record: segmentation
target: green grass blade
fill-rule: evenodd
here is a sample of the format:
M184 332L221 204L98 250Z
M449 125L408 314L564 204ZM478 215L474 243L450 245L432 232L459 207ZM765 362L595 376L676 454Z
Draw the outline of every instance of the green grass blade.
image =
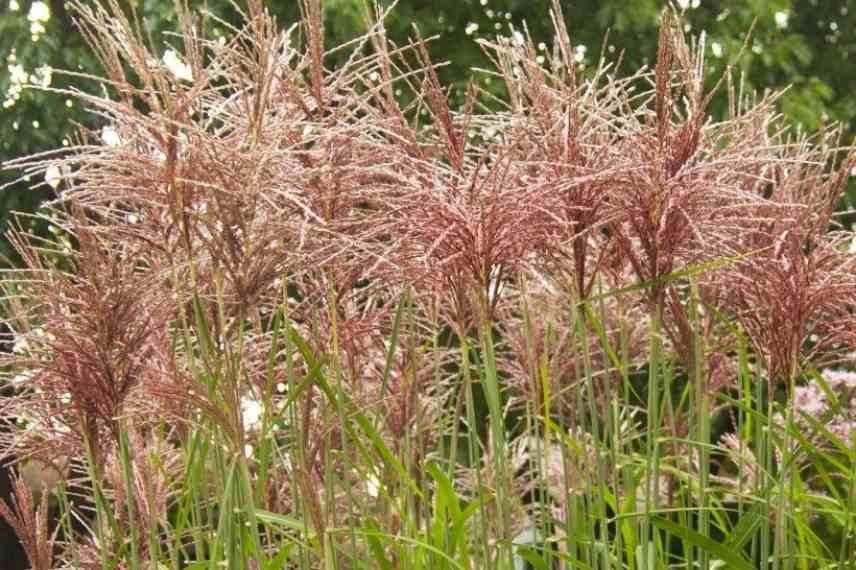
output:
M734 550L725 544L718 542L695 531L681 526L665 519L661 517L652 517L651 521L654 525L672 535L679 538L688 543L707 552L726 563L727 568L734 570L755 570L754 567Z

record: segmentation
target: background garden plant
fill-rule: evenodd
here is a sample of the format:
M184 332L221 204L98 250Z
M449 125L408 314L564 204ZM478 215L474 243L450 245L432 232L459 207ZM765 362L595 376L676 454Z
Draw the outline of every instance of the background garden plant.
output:
M712 77L705 72L704 38L686 38L677 14L664 10L656 66L624 73L619 63L601 61L594 74L580 74L558 2L553 3L554 46L544 57L524 29L481 43L508 95L501 108L473 83L461 108L451 104L430 57L430 37L398 46L387 40L381 7L366 8L367 33L345 46L326 47L321 4L305 0L300 24L282 31L257 0L250 0L242 27L224 42L202 37L197 16L179 3L181 31L162 54L114 1L75 3L79 24L104 70L101 94L69 91L106 122L100 132L81 128L75 145L9 165L56 188L56 198L37 214L55 229L50 241L19 228L10 238L25 267L6 272L5 316L15 350L2 360L13 395L0 399L4 458L55 465L63 480L54 490L39 490L41 507L21 480L13 505L0 503L0 513L19 532L33 568L550 568L845 568L855 558L854 422L856 267L852 233L837 225L834 212L856 160L833 125L810 137L790 129L776 112L776 97L745 94L729 70ZM729 97L729 117L715 122L706 113L712 97L722 93ZM47 528L48 497L55 497L56 530ZM345 52L342 66L325 66L331 54Z

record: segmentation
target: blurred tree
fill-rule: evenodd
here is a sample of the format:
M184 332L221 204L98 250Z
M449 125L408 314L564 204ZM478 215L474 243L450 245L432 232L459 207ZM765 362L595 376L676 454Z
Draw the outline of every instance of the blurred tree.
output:
M794 124L811 131L828 121L839 121L846 127L846 143L852 143L856 128L856 66L856 34L856 0L674 0L675 7L684 14L686 31L706 35L706 49L712 80L730 63L738 64L745 76L747 90L790 87L780 102L782 111ZM78 102L58 93L29 87L96 89L95 84L84 77L57 72L98 73L99 69L72 21L69 2L62 0L0 0L0 162L58 147L71 135L75 122L97 129L97 118L87 114ZM424 37L436 37L429 49L436 60L449 62L440 75L452 88L452 96L460 99L471 76L482 88L500 94L500 82L483 72L472 73L472 67L487 66L476 40L491 40L496 34L527 30L541 50L550 43L550 0L400 0L387 24L390 37L403 44L417 26ZM660 0L561 0L581 68L592 68L605 48L610 59L622 54L622 68L629 71L655 60L659 13L667 4ZM343 42L364 30L364 0L327 0L325 26L329 46ZM166 50L170 37L163 34L175 26L174 0L117 0L125 9L137 11L157 50ZM0 231L5 230L10 210L32 211L51 191L41 180L21 180L0 193ZM217 15L228 23L239 24L240 16L228 0L188 0L191 6ZM298 1L266 0L281 23L295 22L299 15ZM211 34L227 34L226 26L210 18L205 25ZM11 182L17 173L0 172L0 185ZM736 61L754 21L755 27L743 56ZM711 112L721 114L725 98L720 99ZM0 253L9 254L8 245L0 239Z

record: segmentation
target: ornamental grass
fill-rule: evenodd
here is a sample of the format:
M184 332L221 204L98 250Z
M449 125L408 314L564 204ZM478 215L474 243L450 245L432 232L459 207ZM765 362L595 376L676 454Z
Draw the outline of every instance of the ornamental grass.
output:
M856 166L856 153L835 125L808 135L786 124L776 110L777 94L745 94L730 67L714 78L706 72L704 39L686 37L676 12L663 11L655 66L628 72L605 58L594 69L580 70L559 4L553 1L554 45L544 53L520 30L480 44L507 96L498 100L472 82L461 105L454 104L430 56L431 39L417 34L401 46L387 38L382 7L366 8L367 32L343 46L325 46L321 3L302 0L303 21L284 30L253 0L225 42L204 37L199 15L177 2L180 26L165 51L142 36L138 23L113 0L73 2L78 25L103 66L99 93L65 90L91 111L93 126L80 126L70 147L6 164L53 187L55 198L7 234L22 263L4 273L2 313L9 350L0 357L6 391L0 399L0 455L18 470L14 499L0 503L36 570L78 569L482 569L849 568L856 556L856 253L854 233L837 222L836 209ZM34 464L55 469L50 488L23 476ZM727 114L716 120L709 110L715 97L727 98ZM34 221L52 228L49 239L32 229Z

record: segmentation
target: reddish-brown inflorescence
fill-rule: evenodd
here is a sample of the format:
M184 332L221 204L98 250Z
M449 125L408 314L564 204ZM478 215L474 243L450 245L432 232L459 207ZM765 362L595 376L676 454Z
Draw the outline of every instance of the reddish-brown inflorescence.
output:
M855 346L856 256L844 244L853 234L830 232L832 215L852 167L832 131L792 143L778 125L771 96L749 106L731 95L728 119L714 122L707 114L712 99L728 76L706 89L702 46L689 47L675 15L664 11L656 69L620 78L604 60L592 74L579 74L558 1L554 2L556 49L545 57L522 34L482 43L508 90L508 106L498 111L473 82L460 109L454 108L421 36L399 49L386 38L381 12L338 67L327 66L321 3L303 1L305 45L297 46L296 34L279 32L259 0L250 0L246 26L224 44L202 39L188 10L180 10L182 54L158 59L115 2L75 2L81 29L105 68L105 96L78 94L109 123L100 132L83 130L67 154L14 161L32 174L60 167L59 195L45 215L59 230L59 246L18 230L10 237L24 264L6 280L7 325L15 332L17 351L1 361L11 367L16 395L0 402L0 417L11 427L0 446L3 456L42 455L46 459L88 454L123 526L132 502L143 527L157 529L173 494L172 468L156 471L147 456L183 441L194 427L224 439L226 451L251 463L260 437L272 438L289 450L288 476L275 472L257 490L268 509L296 507L277 493L297 489L306 519L320 538L333 521L323 478L333 472L343 482L354 478L342 416L359 410L380 420L371 425L394 453L411 453L407 467L416 469L441 433L429 433L451 401L462 406L460 366L438 339L496 331L500 390L538 411L551 399L569 428L578 429L581 397L595 398L601 409L619 397L608 388L642 362L651 316L690 378L702 378L706 390L728 388L733 380L734 319L763 359L771 382L793 378L803 357L823 364ZM45 518L19 488L16 513L0 502L0 512L21 533L35 569L51 567ZM118 447L120 431L129 433L133 502L126 494ZM332 403L316 379L327 374L344 396ZM94 540L80 550L81 564L95 564L101 551ZM173 428L160 440L151 426L161 421ZM594 393L582 392L586 372L594 376Z
M18 537L26 555L32 570L54 570L54 553L55 533L51 533L48 509L49 501L49 493L42 492L38 507L35 503L33 493L21 477L16 477L13 482L13 494L10 505L0 497L0 515L12 528Z

